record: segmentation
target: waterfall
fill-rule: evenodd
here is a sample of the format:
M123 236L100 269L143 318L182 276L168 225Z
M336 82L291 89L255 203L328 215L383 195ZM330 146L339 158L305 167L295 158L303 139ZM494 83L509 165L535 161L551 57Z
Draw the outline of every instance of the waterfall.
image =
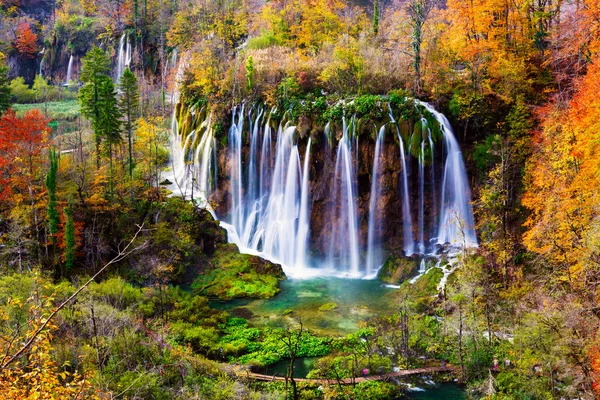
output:
M116 71L115 82L119 80L125 70L125 68L130 66L132 57L132 49L127 36L126 33L123 33L120 39L119 43L119 47L117 59L117 67Z
M330 251L329 256L330 264L346 270L352 276L359 276L359 249L355 178L354 158L352 152L352 145L351 141L354 136L350 130L355 128L356 122L353 117L348 125L344 117L343 124L343 134L338 144L335 168L333 207L332 214L335 218L333 225L333 230L330 240Z
M376 246L375 240L380 240L381 231L380 226L382 220L377 218L377 206L381 193L381 189L379 167L381 162L380 159L381 148L384 140L385 130L385 124L380 129L376 139L375 149L373 162L371 188L369 202L368 238L367 243L367 260L366 275L371 276L381 264L381 252L379 246Z
M242 103L233 109L222 160L226 160L226 182L221 182L218 191L225 204L213 211L208 199L216 191L217 143L213 129L212 115L206 109L193 109L173 118L171 143L173 178L182 194L190 196L209 209L227 231L229 241L236 244L242 252L255 254L283 265L286 275L295 277L331 274L354 277L373 277L383 261L383 243L392 238L383 235L401 233L404 253L408 256L419 253L419 271L423 274L427 265L425 255L433 255L438 250L432 243L475 246L476 242L468 183L460 149L446 118L427 104L416 101L432 114L417 121L419 129L403 130L390 109L389 121L378 125L372 161L370 186L359 185L359 152L356 117L341 120L341 132L329 123L325 127L320 153L313 154L313 137L302 138L294 125L288 121L289 114L260 105L251 106ZM383 163L386 152L385 134L388 127L395 127L399 146L397 184L397 193L393 193L389 184L384 185L383 174L389 174L389 162ZM388 223L381 204L383 197L396 196L401 218L397 227ZM313 195L320 207L313 209ZM277 113L279 124L272 123ZM320 183L316 179L327 179L326 184ZM178 133L181 128L188 133Z
M191 198L202 207L206 208L215 216L209 201L209 195L213 191L216 178L216 142L211 121L213 116L209 115L197 129L192 131L185 137L179 134L179 128L175 110L172 120L170 142L172 167L171 176L166 176L167 180L172 178L173 182L169 189L178 195ZM195 150L191 147L195 141L197 144Z
M437 240L439 244L449 243L455 245L477 246L477 241L469 186L461 151L450 124L446 117L427 103L420 102L436 118L443 130L444 144L446 155L441 191L441 209L439 215L439 223Z
M399 141L400 153L402 168L402 211L403 219L402 223L403 229L403 238L404 252L407 257L414 253L414 242L412 228L412 218L410 204L407 164L406 160L407 156L404 147L404 142L397 125L396 125L398 141Z
M45 46L40 53L38 54L42 56L40 60L38 75L43 76L43 66L45 57L45 53L46 49Z
M176 70L177 66L178 52L177 48L174 48L172 51L170 63L170 66L171 70Z
M426 249L425 250L424 237L425 224L424 215L424 193L425 177L424 173L425 153L424 140L421 140L420 146L420 150L418 160L418 165L419 199L418 219L419 227L419 241L418 248L420 254L424 254Z
M228 135L230 171L231 189L230 209L231 213L230 224L240 233L244 232L243 226L242 181L242 131L244 123L244 105L232 111L232 120Z
M74 58L72 54L71 54L68 65L66 77L65 82L65 86L68 86L71 80L72 73L73 63Z
M309 174L310 148L313 140L309 137L307 144L305 153L303 170L302 175L302 182L300 198L300 212L298 228L295 265L300 266L306 266L306 254L308 246L308 242L310 225L309 213L310 209L309 198Z

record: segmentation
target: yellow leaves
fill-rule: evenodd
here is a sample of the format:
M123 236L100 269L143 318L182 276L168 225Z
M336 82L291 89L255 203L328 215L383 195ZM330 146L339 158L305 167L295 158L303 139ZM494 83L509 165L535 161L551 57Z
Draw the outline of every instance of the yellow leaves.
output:
M599 90L600 68L595 64L589 67L587 76L580 82L579 90L575 95L569 107L549 106L549 111L544 113L544 121L542 131L538 133L536 149L528 167L529 186L522 203L533 211L526 223L528 229L523 238L524 243L530 250L543 255L550 261L563 268L559 280L578 286L584 282L586 271L595 248L594 242L589 240L598 216L600 177L596 172L600 161L600 156L595 148L600 138L599 108L600 104L597 94Z

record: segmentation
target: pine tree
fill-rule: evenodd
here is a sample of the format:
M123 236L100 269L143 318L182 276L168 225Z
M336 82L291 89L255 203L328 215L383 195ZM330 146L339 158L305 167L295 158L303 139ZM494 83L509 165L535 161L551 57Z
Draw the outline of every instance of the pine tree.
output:
M4 55L0 52L0 117L8 109L12 106L12 96L9 85L9 81L8 76L9 68L6 64Z
M66 272L69 272L73 267L75 262L76 250L76 246L75 227L73 215L72 204L70 199L68 205L64 211L65 217L65 229L64 233L65 237L64 259L65 267Z
M119 109L117 95L114 84L109 77L104 77L98 85L98 92L99 98L98 107L99 117L96 132L104 141L108 149L110 165L110 197L112 197L114 189L113 176L113 146L122 143L121 128L121 121L122 115Z
M51 149L49 154L50 166L48 174L46 175L45 184L48 191L48 199L47 212L49 228L52 244L56 247L56 235L58 231L59 219L59 215L56 202L56 179L58 167L58 156L55 150Z
M102 126L100 119L100 103L102 99L99 92L99 88L102 82L109 78L110 66L110 60L104 51L97 47L93 47L82 60L82 68L80 78L84 85L80 90L78 98L81 105L81 110L83 115L90 120L94 132L96 147L96 156L97 168L100 164L100 148L102 137L100 133Z
M119 81L119 90L121 95L119 103L120 111L125 119L124 126L125 132L127 133L129 158L128 163L130 179L132 177L134 164L132 147L133 149L133 132L139 112L139 90L137 78L133 72L128 68L126 68Z

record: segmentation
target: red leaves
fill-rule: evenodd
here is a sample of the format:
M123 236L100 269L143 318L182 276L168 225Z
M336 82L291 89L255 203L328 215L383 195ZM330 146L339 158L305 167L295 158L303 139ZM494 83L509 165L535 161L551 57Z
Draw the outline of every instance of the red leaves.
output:
M45 118L37 109L28 111L23 118L18 118L13 110L9 109L0 119L0 201L5 200L15 188L22 188L31 182L40 163L36 160L44 147L49 129L48 124L50 120Z
M20 55L26 58L35 58L37 51L37 35L33 31L29 23L23 21L18 25L16 32L16 38L13 47L18 51Z

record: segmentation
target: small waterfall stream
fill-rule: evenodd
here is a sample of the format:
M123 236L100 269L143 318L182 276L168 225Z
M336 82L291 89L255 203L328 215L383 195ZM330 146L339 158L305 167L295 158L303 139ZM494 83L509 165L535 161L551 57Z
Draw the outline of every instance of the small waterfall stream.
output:
M127 34L123 33L120 39L119 43L119 47L117 55L117 62L115 74L115 81L119 80L125 70L125 68L130 66L132 58L132 49Z
M68 86L71 80L72 74L73 64L74 58L72 54L71 53L68 64L67 72L64 85L67 86Z
M427 266L425 259L438 251L441 244L477 246L467 177L460 149L447 119L428 104L415 101L432 114L428 120L421 118L420 133L417 129L408 136L403 135L390 109L389 120L377 129L369 186L368 200L361 212L358 203L358 137L356 133L357 121L355 117L343 118L339 139L336 144L329 123L325 128L324 142L320 144L325 163L311 158L312 137L301 141L295 126L289 123L285 114L278 125L273 123L272 116L276 110L242 104L234 108L227 137L225 182L220 183L227 193L226 213L214 211L208 200L217 188L217 141L214 135L211 114L204 109L192 111L188 118L195 127L184 138L180 135L176 115L173 120L172 153L172 169L177 188L211 210L228 232L229 241L237 244L242 252L258 255L282 264L287 275L294 277L329 275L367 278L374 276L384 260L382 227L387 217L382 207L383 173L386 140L397 140L399 164L402 170L398 175L398 204L404 253L409 256L419 252L419 272L423 273ZM325 208L320 229L325 231L325 239L316 237L314 231L313 196L311 184L317 178L311 175L316 165L330 165L332 178L327 187ZM367 218L365 233L361 241L361 218ZM441 180L436 179L436 165L443 172ZM428 124L437 122L435 136ZM386 132L396 129L396 136L386 136ZM440 140L444 146L435 146ZM416 175L411 174L413 164Z

